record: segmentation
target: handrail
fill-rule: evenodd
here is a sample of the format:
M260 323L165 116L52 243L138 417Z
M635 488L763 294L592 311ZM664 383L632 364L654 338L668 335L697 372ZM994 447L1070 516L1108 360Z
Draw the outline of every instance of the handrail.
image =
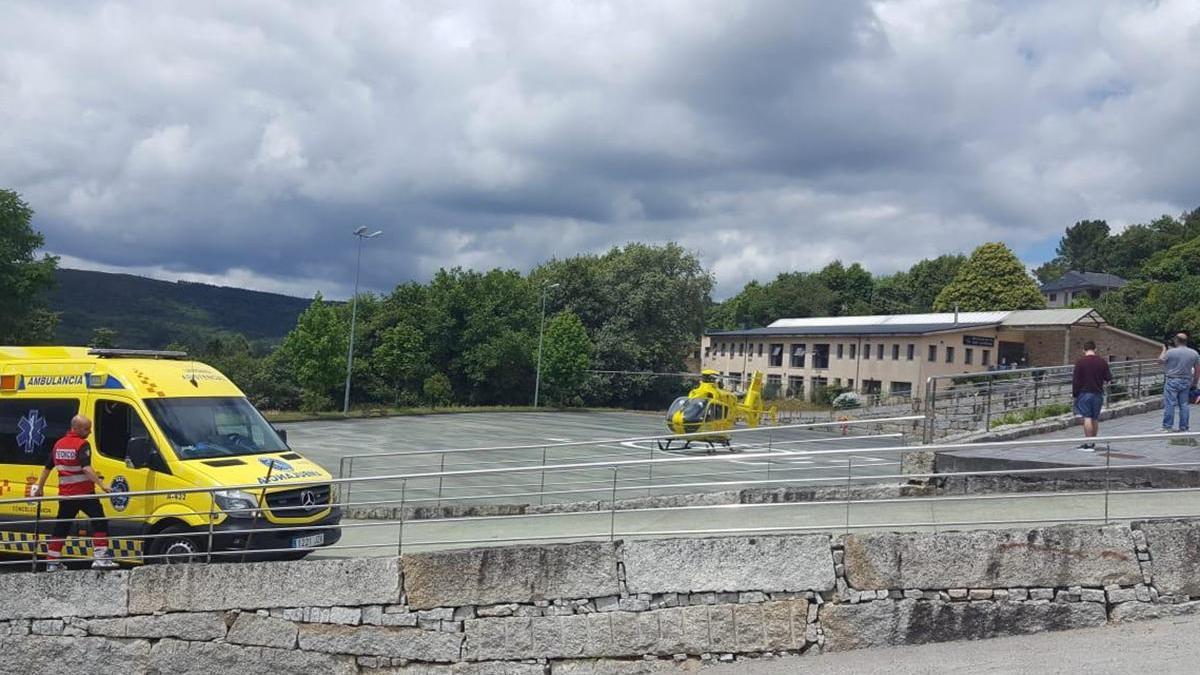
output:
M1036 446L1071 445L1080 443L1078 438L1059 439L996 441L915 446L906 445L793 451L739 453L647 459L641 458L624 460L523 466L391 474L292 482L285 483L288 489L317 486L454 477L493 475L538 471L560 471L596 468L616 468L633 466L690 464L712 462L742 462L760 459L779 459L783 454L790 458L841 456L874 453L933 451ZM95 498L103 499L193 493L208 493L231 490L262 489L262 483L245 484L73 496L47 496L0 499L0 506L8 504ZM1089 437L1089 442L1103 444L1115 441L1131 441L1192 438L1200 437L1200 431L1195 432L1161 433Z
M916 473L889 473L854 476L851 472L832 483L830 477L771 477L768 468L767 479L694 482L680 487L727 485L803 485L824 484L845 489L845 499L803 502L633 506L629 503L617 504L617 493L645 487L618 485L620 470L625 467L740 462L765 459L768 463L810 457L845 458L848 470L858 455L896 455L914 450L914 446L890 445L818 450L782 450L768 448L746 453L591 462L574 462L546 465L544 471L569 472L585 469L610 469L613 473L604 488L589 490L539 490L540 494L611 491L606 510L462 516L437 519L458 534L458 525L504 521L533 522L537 519L560 519L568 523L583 523L582 527L570 526L560 533L499 533L482 539L464 530L457 540L438 535L438 528L417 546L489 544L523 541L549 541L624 536L658 536L799 531L845 531L881 527L940 527L1073 521L1092 522L1119 520L1109 512L1109 499L1148 494L1179 495L1200 494L1200 487L1110 489L1111 475L1137 469L1199 467L1200 461L1111 464L1111 458L1102 465ZM1059 492L993 493L978 495L943 494L871 498L850 490L865 481L906 481L927 478L981 477L1001 475L1068 474L1104 475L1104 487ZM1027 517L998 518L989 512L974 519L960 517L938 522L937 517L885 517L869 523L851 523L850 510L853 505L1002 503L1029 499L1053 505L1059 499L1088 499L1103 497L1103 517L1088 510L1080 515L1078 502L1069 518L1039 509L1018 511ZM287 483L287 490L310 485L339 485L401 481L399 499L364 501L356 505L398 504L402 514L399 520L361 521L337 526L348 532L377 528L399 528L396 544L349 543L332 545L322 550L359 552L381 549L402 553L404 548L405 508L414 508L433 499L407 499L404 488L412 481L470 476L500 475L544 470L539 466L432 471ZM706 520L699 528L680 528L681 523L658 524L657 520L644 521L650 529L617 529L617 514L664 514L703 512L789 513L784 509L798 509L829 521L827 509L846 509L845 523L807 522L800 519L781 525L756 521L753 527L736 520L727 527ZM93 498L132 498L170 493L210 493L244 487L259 488L258 483L245 486L219 486L120 493L116 495L44 496L0 500L0 504L39 503L39 519L7 524L52 524L59 519L40 517L41 502ZM1077 437L976 443L951 443L915 448L934 451L1015 447L1033 447L1076 444ZM1116 442L1191 439L1200 437L1200 432L1160 433L1102 436L1089 440L1101 445ZM256 523L240 533L306 533L335 526L314 522L270 525ZM40 541L11 542L26 559L14 562L0 561L0 565L36 564ZM1124 519L1157 516L1164 507L1134 508L1121 501ZM241 551L205 551L202 558L236 560ZM147 533L114 538L145 542L171 535ZM171 555L147 553L135 557L121 556L119 561L169 559ZM143 520L146 516L114 515L109 520ZM608 519L607 528L600 532L592 521L599 517ZM290 548L259 548L254 553L294 551ZM213 513L192 506L192 515L205 516ZM272 508L280 514L299 507ZM75 541L91 541L90 537L70 537ZM356 506L348 501L336 506ZM785 467L775 471L793 471Z

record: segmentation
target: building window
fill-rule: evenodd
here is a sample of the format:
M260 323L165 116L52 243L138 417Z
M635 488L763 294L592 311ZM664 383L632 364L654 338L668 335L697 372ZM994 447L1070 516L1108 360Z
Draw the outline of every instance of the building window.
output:
M842 382L841 378L833 378L833 386L836 388L840 387Z
M843 359L844 353L844 344L840 343L836 345L836 359Z
M803 368L805 365L805 360L806 344L792 344L791 361L791 366L795 368Z
M782 376L777 374L767 375L767 388L770 388L766 395L770 398L778 398L782 384Z
M738 345L738 356L743 356L745 353L746 342L743 342Z
M928 350L928 362L936 362L937 358L937 345L929 345Z
M804 392L804 378L799 376L788 376L788 388L786 393L789 398L803 398Z
M912 361L915 357L915 344L907 344L907 360Z
M885 345L881 343L877 345L876 355L878 360L884 360L884 353Z
M969 365L973 365L973 354L974 350L971 348L964 348L964 364Z
M783 363L783 344L777 343L770 345L769 367L782 367Z
M708 359L710 356L710 348L711 347L707 346L704 348L704 352L703 354L705 359Z
M862 393L870 395L877 395L881 393L882 389L882 382L878 380L868 379L862 381Z
M954 363L954 356L955 348L951 346L947 346L945 351L946 355L945 362L948 363Z
M990 350L985 349L981 351L981 365L986 366L990 366Z
M854 390L854 386L855 380L851 378L847 380L847 388L852 391Z
M761 357L763 354L763 343L758 343L757 348L757 356Z
M872 347L869 343L863 346L862 353L862 358L865 360L869 360L871 357Z
M830 345L827 343L814 344L814 362L813 367L817 369L827 369L829 366L829 361Z
M892 344L892 360L899 360L900 350L900 344Z
M1057 293L1050 293L1049 296L1049 302L1056 302L1057 300Z
M849 359L853 360L857 358L857 345L853 343L849 344Z
M912 393L912 386L911 382L906 382L894 381L890 383L890 393L892 396L911 397Z

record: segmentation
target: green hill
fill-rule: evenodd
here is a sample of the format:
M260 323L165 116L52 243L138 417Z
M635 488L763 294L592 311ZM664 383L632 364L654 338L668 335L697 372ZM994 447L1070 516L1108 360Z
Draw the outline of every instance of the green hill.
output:
M238 333L255 343L277 343L295 326L298 315L309 305L310 300L284 295L181 281L169 282L130 275L59 268L56 273L57 287L50 293L51 310L61 313L57 336L60 344L82 345L88 343L95 329L103 327L116 331L115 345L124 348L161 348L171 343L195 344L215 335Z

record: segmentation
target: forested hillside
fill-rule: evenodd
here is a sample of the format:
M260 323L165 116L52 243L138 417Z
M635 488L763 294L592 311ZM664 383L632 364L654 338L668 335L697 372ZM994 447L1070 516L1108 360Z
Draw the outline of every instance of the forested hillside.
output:
M74 345L90 344L98 329L109 329L115 333L109 336L112 345L127 348L161 348L171 343L195 344L216 336L233 333L244 335L250 342L276 344L292 329L311 300L276 294L187 282L169 282L129 275L59 268L55 273L57 285L49 295L50 310L60 314L56 342Z

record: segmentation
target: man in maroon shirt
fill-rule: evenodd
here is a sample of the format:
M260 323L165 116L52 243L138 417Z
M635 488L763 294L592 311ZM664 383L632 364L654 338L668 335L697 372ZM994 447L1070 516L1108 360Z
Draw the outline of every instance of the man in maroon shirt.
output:
M1105 384L1113 379L1107 361L1095 354L1096 344L1089 340L1083 344L1084 354L1074 365L1072 390L1075 414L1083 418L1084 439L1096 437L1099 430L1099 418L1103 403ZM1082 451L1094 451L1094 443L1086 440L1077 448Z

